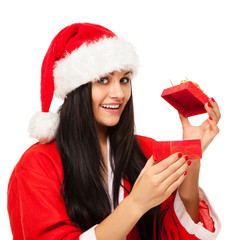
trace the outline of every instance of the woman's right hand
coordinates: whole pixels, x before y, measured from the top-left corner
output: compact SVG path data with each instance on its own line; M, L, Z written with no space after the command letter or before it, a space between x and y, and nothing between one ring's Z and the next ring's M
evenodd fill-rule
M140 173L133 187L129 197L137 208L138 212L139 211L143 214L152 208L160 204L168 198L181 184L184 180L187 172L186 171L191 162L189 160L187 164L188 157L184 156L180 153L174 153L167 158L158 163L155 163L153 156L148 160L145 166Z
M130 194L117 206L115 210L98 225L95 229L96 238L100 240L103 239L122 239L127 236L127 235L136 224L145 212L154 207L160 204L171 195L172 192L176 190L185 179L185 172L188 167L187 160L183 156L177 155L180 153L175 153L164 160L156 164L152 157L147 162L145 166L140 173L134 185Z

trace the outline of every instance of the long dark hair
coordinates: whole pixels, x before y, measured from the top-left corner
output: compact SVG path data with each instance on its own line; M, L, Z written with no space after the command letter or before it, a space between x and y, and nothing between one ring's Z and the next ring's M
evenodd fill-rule
M72 222L83 231L85 231L94 225L99 223L111 213L111 207L108 195L101 172L105 167L100 145L98 138L96 124L92 108L91 83L87 83L72 91L67 97L59 110L60 118L60 122L56 137L57 146L61 156L64 174L61 193L63 196L68 213ZM133 185L145 164L147 159L141 150L134 134L134 126L133 101L131 96L121 116L119 123L113 127L109 127L108 132L111 149L110 159L114 175L113 184L113 193L114 207L118 206L119 188L121 185L121 179L127 176L130 184ZM140 219L137 225L141 238L145 240L152 239L153 233L153 227L154 209L151 209Z

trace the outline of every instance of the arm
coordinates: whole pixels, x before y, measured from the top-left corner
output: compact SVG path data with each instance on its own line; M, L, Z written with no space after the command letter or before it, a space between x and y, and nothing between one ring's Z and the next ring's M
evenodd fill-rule
M159 239L178 240L182 239L195 240L203 239L206 240L213 240L217 238L220 228L220 223L218 218L215 212L203 191L199 188L200 202L199 207L201 223L197 224L194 223L189 215L186 211L185 207L179 195L179 190L175 193L164 202L161 205L160 214L161 218L159 226L159 235L162 237Z
M188 167L185 158L175 153L168 158L157 164L153 161L152 156L147 162L136 181L130 193L115 210L112 214L111 214L95 228L95 232L97 240L108 239L115 239L113 240L123 239L134 226L143 214L152 208L160 204L168 198L180 185L184 181L185 177L184 173Z
M11 225L13 230L14 238L39 239L62 239L66 240L81 239L90 239L84 233L71 222L66 210L64 201L60 193L62 177L61 168L61 162L59 156L53 154L55 148L45 152L39 152L42 145L37 145L35 150L28 151L23 157L17 165L9 182L8 195L8 207ZM188 167L184 158L174 154L157 165L150 157L135 183L129 196L104 220L95 228L96 237L98 240L105 239L123 239L133 227L144 213L153 207L160 204L172 194L180 185L185 178L184 173ZM44 149L49 147L51 145L46 145Z
M193 160L190 168L188 172L188 176L187 176L185 181L184 182L179 188L179 193L186 209L186 210L191 217L194 222L197 223L199 222L199 177L200 163L200 159L196 159L198 160Z
M9 183L8 194L8 209L11 226L13 234L13 239L39 239L43 240L52 239L58 239L71 240L78 239L82 232L72 224L66 211L64 202L60 195L60 185L48 177L41 175L18 166L15 170Z
M95 232L96 238L97 240L106 239L116 239L122 240L131 230L136 224L143 214L137 208L131 198L131 197L127 196L110 215L95 228Z
M203 122L200 126L193 126L189 123L188 119L184 117L180 114L180 119L182 124L183 130L183 140L194 139L201 139L202 151L204 152L208 146L219 132L217 124L221 116L219 108L217 103L211 98L208 103L205 104L205 108L208 113L209 118ZM179 193L182 200L187 211L196 224L199 220L199 185L198 185L200 166L200 159L192 160L192 164L188 172L188 175L186 179L179 189Z

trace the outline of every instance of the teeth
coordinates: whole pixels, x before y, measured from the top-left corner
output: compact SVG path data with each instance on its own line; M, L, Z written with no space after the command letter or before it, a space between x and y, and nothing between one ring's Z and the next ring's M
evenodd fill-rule
M116 105L101 105L102 107L110 109L118 109L120 105L120 104Z

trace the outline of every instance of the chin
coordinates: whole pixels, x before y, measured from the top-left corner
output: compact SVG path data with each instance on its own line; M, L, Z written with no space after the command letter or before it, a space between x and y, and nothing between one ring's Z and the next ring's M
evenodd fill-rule
M99 119L101 118L96 119L96 123L97 122L99 126L106 127L112 127L116 126L119 122L120 121L120 117L118 116L114 116L116 117L111 116L111 117L108 116L106 117Z
M115 121L117 122L112 122L105 125L105 126L109 127L113 127L117 125L119 121Z
M116 126L119 122L120 119L116 119L116 120L109 121L105 121L105 122L101 124L107 127L111 127Z

